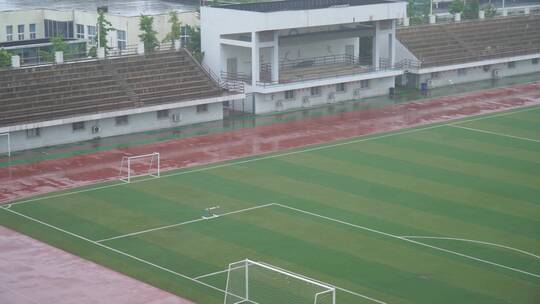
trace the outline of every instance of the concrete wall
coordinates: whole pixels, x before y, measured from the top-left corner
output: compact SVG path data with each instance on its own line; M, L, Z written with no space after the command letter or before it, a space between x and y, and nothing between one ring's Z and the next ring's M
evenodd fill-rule
M508 63L503 63L488 65L485 71L483 66L465 68L463 69L464 73L457 70L442 71L441 72L420 74L408 85L420 88L420 84L425 82L430 79L432 83L431 87L433 88L455 84L459 84L483 80L493 79L493 70L499 69L502 77L540 72L540 63L532 64L532 59L515 61L515 68L509 68Z
M330 85L320 86L321 93L317 96L311 96L311 90L308 88L294 90L294 99L289 100L285 99L285 92L278 92L271 94L254 93L255 99L255 114L283 111L305 107L309 107L337 102L363 98L388 94L389 88L394 86L394 77L369 79L369 88L361 88L361 81L350 82L346 83L344 92L336 92L336 85ZM333 101L329 101L328 95L333 92L335 97ZM304 104L303 100L307 95L309 102ZM249 99L245 102L249 103Z
M26 130L11 132L11 147L12 151L22 150L88 140L98 137L106 137L126 134L151 130L166 128L223 119L223 111L221 103L208 104L208 111L203 113L197 113L195 106L173 109L169 109L169 118L158 119L156 111L130 115L128 117L128 124L124 125L116 125L115 118L107 118L85 122L85 129L74 131L71 123L67 124L40 128L40 136L28 138ZM172 122L172 115L177 113L181 115L181 120L178 122ZM5 153L6 146L1 141L6 139L0 139L0 153ZM92 126L100 126L100 132L96 134L92 134Z

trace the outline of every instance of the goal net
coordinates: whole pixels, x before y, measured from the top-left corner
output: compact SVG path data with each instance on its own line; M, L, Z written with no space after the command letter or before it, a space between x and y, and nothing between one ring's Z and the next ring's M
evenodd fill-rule
M245 260L229 264L226 289L224 304L273 304L277 303L282 304L335 304L335 287L277 267L265 263Z
M128 183L134 178L143 176L160 177L160 155L158 152L154 152L154 153L142 155L130 156L123 156L120 167L119 178L121 180Z

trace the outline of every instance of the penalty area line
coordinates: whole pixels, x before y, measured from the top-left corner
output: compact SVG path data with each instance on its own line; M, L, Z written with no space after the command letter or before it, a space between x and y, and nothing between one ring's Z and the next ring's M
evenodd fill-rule
M449 124L448 126L450 127L462 129L480 133L482 133L504 137L521 140L533 142L540 143L540 140L517 136L501 133L485 130L462 126L457 124Z
M540 274L533 273L523 270L504 265L494 262L458 252L420 242L401 236L388 233L378 230L364 226L359 225L344 221L319 214L290 206L279 203L275 203L275 205L309 215L349 226L368 231L378 234L398 239L414 244L458 256L468 259L498 267L517 272L531 276L535 277L540 278Z

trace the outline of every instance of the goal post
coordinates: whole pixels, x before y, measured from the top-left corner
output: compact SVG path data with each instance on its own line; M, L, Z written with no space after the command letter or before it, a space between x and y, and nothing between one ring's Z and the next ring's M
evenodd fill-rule
M129 183L134 178L144 176L149 176L157 178L160 177L160 154L157 152L153 152L153 153L141 155L129 156L123 156L120 166L119 177L120 180Z
M0 155L8 154L7 155L8 157L11 156L11 140L10 133L0 133Z
M230 264L227 273L227 277L224 304L273 304L277 303L284 304L336 304L336 291L335 287L304 276L265 263L252 261L247 259Z

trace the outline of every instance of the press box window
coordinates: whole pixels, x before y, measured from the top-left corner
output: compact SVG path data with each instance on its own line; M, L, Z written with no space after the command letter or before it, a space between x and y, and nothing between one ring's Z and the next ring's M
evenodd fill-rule
M338 83L340 84L336 84L336 92L345 92L345 83Z
M128 117L126 114L125 116L121 116L115 117L115 124L118 125L127 125L128 123Z
M196 108L197 113L203 113L208 112L208 106L207 104L203 104L201 105L197 105Z
M157 118L160 119L167 119L169 116L169 110L160 110L158 111L157 112Z
M508 62L507 66L508 66L509 69L511 69L515 68L515 62Z
M310 90L310 95L313 96L320 96L321 94L321 88L319 87L311 87Z
M285 98L285 99L290 100L290 99L294 99L294 92L293 90L289 90L284 92Z
M85 129L85 122L76 122L72 124L72 127L73 131L80 131Z
M40 136L40 128L36 128L32 129L27 129L26 132L28 138L40 137L38 136Z

